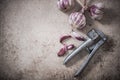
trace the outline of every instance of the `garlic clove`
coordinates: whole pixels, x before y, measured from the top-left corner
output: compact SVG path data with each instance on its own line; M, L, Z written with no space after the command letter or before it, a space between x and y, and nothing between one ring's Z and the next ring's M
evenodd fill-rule
M81 28L85 27L86 23L86 19L83 13L81 12L74 12L70 14L69 18L69 22L71 26L77 29L83 29Z
M71 35L65 35L61 37L60 38L60 43L63 43L63 41L69 38L71 38Z
M62 56L66 53L65 48L61 48L59 52L57 54L59 57Z
M65 11L69 10L74 6L75 2L74 0L58 0L57 5L60 10Z
M73 50L71 49L75 48L74 44L69 44L71 45L64 45L63 48L61 48L57 54L59 57L64 55L68 50Z
M73 50L71 49L75 48L74 44L71 44L67 46L68 51L69 50Z
M89 12L90 10L91 18L95 20L99 20L102 19L103 15L103 11L102 10L100 10L104 8L102 3L97 3L95 4L91 6L90 6L89 10L90 8Z
M85 41L86 39L86 38L82 36L75 32L72 32L72 37L76 39L77 40L81 41Z

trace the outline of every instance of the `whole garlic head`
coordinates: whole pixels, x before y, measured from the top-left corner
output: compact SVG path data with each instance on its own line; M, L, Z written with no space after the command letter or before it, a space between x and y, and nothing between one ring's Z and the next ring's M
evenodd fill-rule
M83 13L81 12L74 12L70 14L69 18L69 22L72 27L76 29L83 29L81 28L85 27L86 23L86 19Z
M91 6L90 5L90 10L91 18L95 20L99 20L102 19L103 15L103 11L101 9L103 8L103 4L101 3L97 3L95 4Z
M58 0L57 5L60 10L65 11L69 10L74 6L75 2L74 0Z

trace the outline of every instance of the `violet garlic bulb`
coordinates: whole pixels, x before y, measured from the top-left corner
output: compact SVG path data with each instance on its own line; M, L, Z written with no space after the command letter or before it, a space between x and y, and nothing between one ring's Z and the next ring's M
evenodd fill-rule
M58 0L57 5L60 10L65 11L69 10L73 7L75 2L73 1L75 0Z
M90 5L89 11L90 9L91 18L96 20L100 20L103 16L103 11L100 9L103 9L103 4L101 3L97 3L95 4L91 6Z
M69 18L69 22L72 27L76 29L83 29L81 28L85 27L86 23L86 19L83 13L84 12L74 12L70 14Z

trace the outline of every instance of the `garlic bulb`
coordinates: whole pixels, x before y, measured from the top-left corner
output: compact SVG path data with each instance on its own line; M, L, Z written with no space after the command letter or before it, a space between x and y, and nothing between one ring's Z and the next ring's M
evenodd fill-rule
M75 0L58 0L57 5L60 10L65 11L69 10L73 7L75 2L73 1Z
M69 18L69 22L72 27L76 29L83 29L81 28L85 27L86 23L86 19L83 13L84 12L74 12L70 14Z
M90 6L90 10L91 18L95 20L100 20L103 16L103 11L101 9L103 8L103 4L101 3L96 3L98 4L93 4L95 5Z

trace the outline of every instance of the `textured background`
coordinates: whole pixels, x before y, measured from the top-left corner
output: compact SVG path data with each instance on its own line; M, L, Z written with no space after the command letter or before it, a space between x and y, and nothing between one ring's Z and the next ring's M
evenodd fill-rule
M81 52L84 54L79 54L66 66L63 65L63 61L66 56L58 58L56 54L61 47L62 46L59 42L59 37L63 34L68 34L71 32L71 28L69 24L68 23L68 16L70 12L66 13L61 12L57 9L56 4L57 0L0 0L0 80L78 80L76 79L85 80L120 80L120 21L120 0L90 0L88 4L91 4L95 2L102 2L105 4L105 8L104 12L105 12L103 19L100 21L93 21L90 19L87 20L88 26L82 31L79 32L84 35L88 31L92 28L96 28L102 31L108 36L108 40L105 45L100 48L97 52L97 53L92 59L90 63L83 73L78 78L74 78L73 75L75 72L79 67L81 63L87 54L86 52ZM79 10L79 6L80 5L76 4L75 11ZM80 44L80 43L76 41L75 43L76 45ZM71 42L75 42L72 39Z

